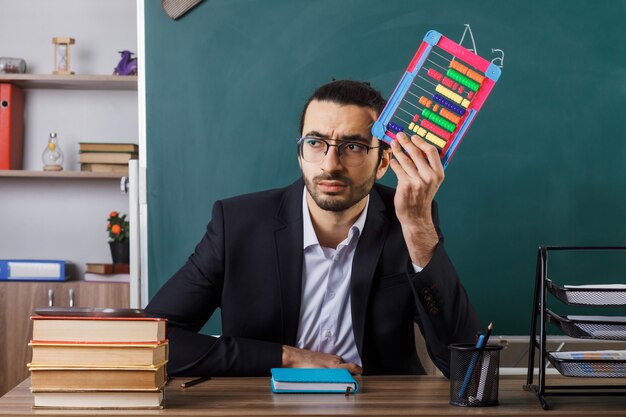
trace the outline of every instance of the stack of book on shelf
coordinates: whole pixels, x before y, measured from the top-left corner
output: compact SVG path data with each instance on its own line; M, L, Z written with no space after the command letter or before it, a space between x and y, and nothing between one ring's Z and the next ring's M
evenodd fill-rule
M128 174L128 160L138 158L138 145L131 143L93 143L81 142L79 145L79 161L81 164L81 171L100 172L115 172Z
M86 263L86 271L84 277L84 281L97 282L115 282L130 283L130 271L129 264L98 263Z
M162 408L168 356L168 342L166 338L166 320L141 317L73 317L33 316L33 336L30 345L33 351L32 362L28 364L31 375L31 390L34 395L34 407L65 408Z

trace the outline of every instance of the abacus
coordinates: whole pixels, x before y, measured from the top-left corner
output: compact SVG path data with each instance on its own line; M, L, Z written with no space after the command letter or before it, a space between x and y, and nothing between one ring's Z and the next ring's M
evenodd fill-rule
M427 33L380 116L372 128L372 134L381 140L390 144L396 137L397 133L404 131L410 136L416 134L437 148L445 170L451 158L501 74L500 68L449 39L436 31L432 30Z

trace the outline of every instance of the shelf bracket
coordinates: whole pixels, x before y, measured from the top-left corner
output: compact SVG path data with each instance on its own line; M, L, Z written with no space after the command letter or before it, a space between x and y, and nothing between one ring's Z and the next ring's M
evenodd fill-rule
M128 193L129 185L129 177L123 176L122 178L121 176L119 187L120 185L120 190L122 194L126 194Z

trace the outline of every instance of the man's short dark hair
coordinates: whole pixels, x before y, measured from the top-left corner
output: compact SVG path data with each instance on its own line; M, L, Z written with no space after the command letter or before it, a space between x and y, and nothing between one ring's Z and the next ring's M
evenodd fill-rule
M378 90L374 89L368 82L362 82L350 80L335 80L322 86L315 90L304 106L301 116L300 123L300 132L302 132L306 112L310 103L315 100L332 102L342 105L354 105L362 107L370 108L376 111L377 116L381 114L384 108L386 101Z
M342 105L353 105L374 109L378 117L381 114L386 104L386 101L380 92L372 87L369 82L363 82L351 80L334 80L317 88L307 101L302 111L300 121L300 133L303 129L305 115L309 105L313 100L322 101L326 101ZM379 163L384 149L388 149L388 145L381 141L381 146L379 149Z

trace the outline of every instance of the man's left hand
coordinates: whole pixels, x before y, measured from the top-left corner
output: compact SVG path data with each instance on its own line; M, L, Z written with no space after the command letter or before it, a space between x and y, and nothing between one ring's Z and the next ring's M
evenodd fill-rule
M403 234L413 263L423 267L430 261L439 240L432 220L431 206L435 195L444 179L444 170L436 147L426 142L420 137L415 135L410 138L403 132L399 132L390 147L395 158L391 160L390 164L398 179L398 183L394 200L396 214L402 226Z

